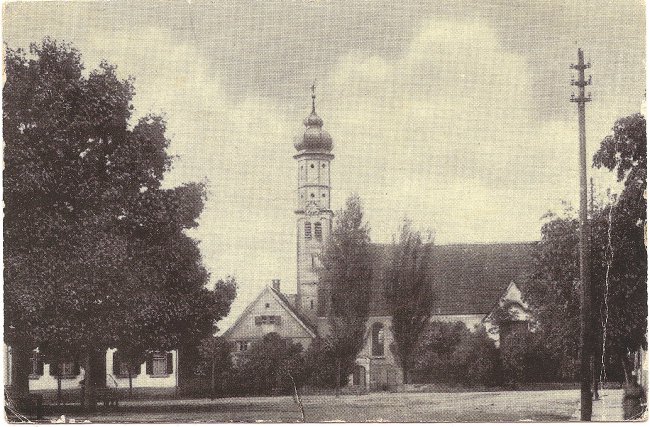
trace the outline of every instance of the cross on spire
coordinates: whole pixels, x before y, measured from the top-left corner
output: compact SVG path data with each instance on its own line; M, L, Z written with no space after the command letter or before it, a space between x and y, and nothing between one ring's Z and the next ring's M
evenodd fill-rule
M311 84L312 100L312 113L316 114L315 113L315 97L316 99L315 90L316 86L315 83L315 79L312 85Z

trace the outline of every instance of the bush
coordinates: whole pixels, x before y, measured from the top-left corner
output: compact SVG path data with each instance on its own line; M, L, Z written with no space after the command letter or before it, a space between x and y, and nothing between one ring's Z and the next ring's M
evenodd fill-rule
M493 340L489 338L484 328L479 328L476 332L472 332L461 322L452 323L440 322L433 322L425 332L420 342L417 353L414 379L419 382L473 385L495 385L500 382L501 374L501 367L498 350Z
M464 335L454 351L451 358L456 368L452 370L456 375L457 381L467 385L481 385L492 386L500 384L502 380L502 373L500 355L494 341L487 334L484 327L480 327L477 331Z
M276 333L269 333L261 340L253 344L249 352L238 360L237 366L226 375L225 381L234 393L240 392L254 394L292 394L294 390L294 381L296 387L300 387L304 382L305 370L305 364L302 352L302 346L282 337Z
M327 341L320 338L315 338L312 342L306 352L305 357L305 378L306 384L320 388L336 388L336 360L333 347ZM344 383L348 380L348 375L342 375L341 381Z
M524 330L517 330L503 337L500 350L502 359L504 374L504 379L510 384L553 381L561 378L561 368L559 359L552 356L542 341L541 335Z

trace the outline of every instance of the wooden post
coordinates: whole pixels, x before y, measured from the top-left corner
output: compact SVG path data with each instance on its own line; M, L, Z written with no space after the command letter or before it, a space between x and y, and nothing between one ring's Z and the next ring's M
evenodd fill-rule
M591 364L591 358L594 348L593 336L592 295L589 267L589 223L587 217L588 206L586 160L585 103L591 101L590 97L585 96L585 86L591 84L591 79L585 80L584 70L590 67L590 64L585 64L583 51L578 48L578 64L570 67L578 71L578 80L571 83L579 88L579 94L576 98L573 94L570 101L578 103L579 141L580 186L580 230L579 234L580 264L580 278L582 289L580 349L581 406L581 421L591 421L592 411L592 394L591 385L592 381Z

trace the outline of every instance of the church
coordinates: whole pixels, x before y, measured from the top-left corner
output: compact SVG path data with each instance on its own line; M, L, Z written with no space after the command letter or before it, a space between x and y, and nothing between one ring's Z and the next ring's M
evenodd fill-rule
M316 113L315 96L312 92L312 111L304 121L305 131L294 141L297 176L296 207L294 211L296 224L297 294L283 293L279 279L275 279L261 291L223 335L228 340L234 343L236 352L248 352L252 343L273 331L300 344L306 349L315 337L328 333L328 297L319 287L320 256L324 245L332 230L334 213L331 207L331 168L334 158L332 137L323 128L324 122ZM533 243L501 243L497 244L466 244L438 245L434 247L430 268L435 299L430 321L462 322L471 330L483 324L498 344L500 338L499 325L492 323L492 313L499 306L510 314L508 329L528 327L530 313L517 286L532 268L530 252ZM391 331L391 318L384 294L381 273L388 260L388 245L374 244L372 250L374 270L371 290L370 311L363 347L356 360L356 365L349 383L364 389L373 390L390 388L402 384L402 372L390 349L393 339Z

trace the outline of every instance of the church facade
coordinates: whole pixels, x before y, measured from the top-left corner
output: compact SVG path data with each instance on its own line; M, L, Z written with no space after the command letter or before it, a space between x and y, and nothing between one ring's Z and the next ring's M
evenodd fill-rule
M323 129L323 120L316 114L315 97L312 93L312 111L304 121L305 131L295 140L297 176L296 206L294 212L296 220L296 251L297 273L296 294L283 293L278 280L267 286L222 336L234 343L236 352L247 352L252 343L271 331L301 344L305 350L317 335L327 336L328 327L328 306L329 296L324 289L319 289L320 258L324 243L331 234L334 213L331 207L331 173L333 141L329 133ZM435 298L430 321L463 322L470 330L485 324L495 341L499 340L499 327L491 323L491 313L498 307L506 308L512 315L513 322L526 324L529 318L528 311L517 285L531 268L530 243L476 244L436 246L429 266ZM389 260L390 247L386 245L373 245L374 269L369 314L363 347L358 355L350 383L365 389L387 389L402 383L403 374L390 348L393 338L391 330L392 319L383 293L384 283L382 273Z

